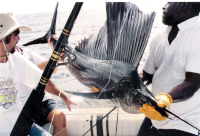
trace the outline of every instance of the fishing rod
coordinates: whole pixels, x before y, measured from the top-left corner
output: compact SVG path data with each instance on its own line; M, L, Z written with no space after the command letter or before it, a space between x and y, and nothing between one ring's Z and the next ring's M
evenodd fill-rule
M198 132L200 132L200 128L199 128L187 120L177 114L173 111L166 107L165 106L164 110L169 113L173 115L179 119L186 123L192 127L198 130Z
M149 97L151 100L153 104L151 105L155 106L156 110L160 112L161 114L162 115L168 117L169 119L173 119L171 117L166 114L166 112L170 113L170 114L184 122L194 128L198 130L198 132L200 132L200 128L199 128L195 125L191 123L191 122L184 118L179 115L173 111L166 107L164 107L162 108L157 105L157 103L156 99L149 95Z
M48 81L52 74L56 66L56 64L64 47L65 47L68 42L68 39L71 31L73 27L75 21L79 13L82 6L83 2L76 2L72 11L58 40L50 58L44 70L41 78L36 88L37 89L33 89L19 116L16 122L10 135L11 136L26 136L28 135L30 131L34 121L32 118L34 109L37 108L37 105L40 105L44 96L45 93L44 90L48 82Z

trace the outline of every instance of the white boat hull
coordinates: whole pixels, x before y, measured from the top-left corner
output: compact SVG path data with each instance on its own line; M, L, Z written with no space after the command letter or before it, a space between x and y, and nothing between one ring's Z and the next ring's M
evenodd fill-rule
M73 109L70 113L67 109L63 109L64 112L66 116L67 122L67 124L68 136L81 136L85 134L85 136L137 136L139 129L144 118L144 114L131 114L124 112L120 107L118 117L117 114L117 108L101 121L100 119L113 109L111 108L86 108L84 109ZM49 129L50 123L42 127L44 128L48 131ZM50 131L52 135L53 129L53 127ZM96 124L96 127L95 125L92 129L92 126ZM91 130L88 132L86 131ZM98 124L96 123L99 122Z

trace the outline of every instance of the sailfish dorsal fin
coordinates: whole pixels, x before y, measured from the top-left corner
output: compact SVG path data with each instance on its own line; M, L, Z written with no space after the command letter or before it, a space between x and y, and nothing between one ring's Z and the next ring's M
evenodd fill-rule
M106 4L107 20L104 26L102 27L97 35L92 35L87 39L83 40L76 48L76 49L85 54L95 59L106 60L113 60L122 61L130 64L137 67L139 62L140 61L146 46L150 33L153 23L155 17L155 13L147 14L143 13L136 5L132 3L116 2L108 2Z

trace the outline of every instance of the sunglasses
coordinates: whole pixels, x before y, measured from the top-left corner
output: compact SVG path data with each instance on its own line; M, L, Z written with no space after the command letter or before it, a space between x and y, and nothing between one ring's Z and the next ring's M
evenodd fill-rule
M12 33L16 36L18 36L20 33L19 29L16 30Z

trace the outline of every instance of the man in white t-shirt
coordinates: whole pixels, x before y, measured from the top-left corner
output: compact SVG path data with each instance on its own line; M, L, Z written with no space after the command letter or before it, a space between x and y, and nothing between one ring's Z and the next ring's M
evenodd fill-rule
M57 134L60 130L67 129L63 127L67 126L66 125L66 122L61 122L60 119L66 120L65 117L65 116L61 109L56 109L56 103L52 97L48 92L45 92L45 95L43 99L43 102L39 110L39 106L37 110L41 112L36 115L38 116L35 117L35 123L42 127L44 125L52 120L53 116L54 116L52 123L54 126L54 132L52 133ZM48 60L43 58L34 52L26 48L27 49L21 49L20 47L16 46L15 48L15 52L20 54L36 65L42 70L44 69L48 61ZM23 105L24 105L30 94L32 90L32 88L30 88L27 86L21 83L19 85L20 94L19 92L19 98ZM69 99L68 105L69 110L71 110L70 105L71 104L76 105L78 105L74 103ZM48 42L52 49L53 46L50 41L50 37L48 40ZM40 115L39 117L38 114ZM56 71L55 69L54 71Z
M163 8L163 23L168 26L164 30L153 38L150 43L149 55L148 56L143 69L143 81L152 82L152 91L156 98L158 102L158 107L164 107L166 106L197 126L200 127L200 100L199 102L200 94L200 24L199 19L200 3L192 2L168 2ZM145 114L147 118L145 118L138 134L138 136L181 136L185 135L190 136L198 135L198 131L184 122L172 116L172 120L162 116L159 112L156 111L154 106L144 104L140 109L141 112Z
M23 106L19 98L19 92L20 94L19 85L21 83L31 88L35 88L40 80L42 72L38 67L17 53L13 54L15 50L16 45L20 39L19 36L20 31L28 31L32 30L28 27L20 25L19 24L15 16L11 13L0 13L0 123L0 135L6 136L10 134L17 119L21 111ZM60 92L58 88L53 84L51 80L49 80L45 90L50 93L58 96ZM61 97L69 108L69 105L72 104L71 102L65 94L61 92ZM68 133L64 130L65 131L61 131L56 135L65 135ZM62 116L65 118L60 118L60 123L66 122L65 117L66 116ZM60 114L64 114L61 111ZM64 124L64 128L67 126Z
M37 65L41 65L42 63L42 67L38 67L42 70L44 69L46 65L44 64L47 64L48 60L40 56L36 53L28 49L23 49L17 46L15 48L15 53L19 53L20 54L26 58L30 61L37 66ZM23 85L25 84L19 84L20 91L19 96L20 100L24 106L24 104L25 104L32 90L32 88L28 88L30 87ZM52 99L52 96L47 92L45 92L45 97L44 95L43 101L47 100L48 99Z

